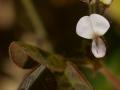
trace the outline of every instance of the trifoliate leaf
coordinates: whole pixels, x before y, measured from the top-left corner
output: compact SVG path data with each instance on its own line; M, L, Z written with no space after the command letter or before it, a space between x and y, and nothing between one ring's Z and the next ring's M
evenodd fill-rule
M16 64L17 62L17 65L23 68L25 67L26 63L27 61L28 63L28 59L25 59L29 57L36 62L40 64L44 65L50 69L54 71L63 71L63 70L65 66L63 59L62 57L61 59L61 57L45 51L41 49L31 45L25 44L27 43L17 42L15 42L11 43L11 44L9 48L9 51L10 57Z

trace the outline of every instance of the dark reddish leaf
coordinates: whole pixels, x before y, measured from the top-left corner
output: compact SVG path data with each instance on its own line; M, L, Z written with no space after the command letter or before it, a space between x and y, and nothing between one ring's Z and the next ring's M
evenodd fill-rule
M29 59L34 61L35 62L39 63L40 64L44 65L50 69L50 70L55 71L60 71L60 72L64 70L65 64L63 60L64 59L59 56L57 56L51 53L45 51L41 49L34 46L19 42L15 42L11 43L11 44L9 48L9 51L10 57L17 65L23 68L27 66L24 65L28 65L25 63L28 62ZM34 64L33 62L32 64Z
M65 75L74 89L77 90L93 90L92 87L88 81L83 74L84 73L81 73L79 69L74 65L70 62L67 62L67 66L65 70Z

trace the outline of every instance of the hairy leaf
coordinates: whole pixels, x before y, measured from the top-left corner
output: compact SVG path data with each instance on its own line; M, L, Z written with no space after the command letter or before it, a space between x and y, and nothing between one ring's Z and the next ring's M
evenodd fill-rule
M65 70L65 75L69 81L71 85L72 85L75 90L93 90L91 85L90 85L88 81L84 76L77 68L76 66L69 62L67 62L67 66Z
M57 83L55 78L52 72L46 68L44 67L46 66L42 65L40 66L32 71L32 72L25 76L25 78L19 87L19 89L17 90L57 90Z
M45 51L41 49L34 46L30 45L20 42L15 42L11 43L11 44L9 48L9 51L10 57L17 65L23 68L25 67L26 63L27 61L28 63L28 59L27 58L29 57L36 62L40 64L44 65L53 71L63 71L65 66L65 63L64 63L62 58L51 53Z
M44 70L45 70L45 66L43 65L41 65L35 70L26 78L25 79L21 84L19 90L29 90L30 86L33 84L40 75L40 73L41 75Z

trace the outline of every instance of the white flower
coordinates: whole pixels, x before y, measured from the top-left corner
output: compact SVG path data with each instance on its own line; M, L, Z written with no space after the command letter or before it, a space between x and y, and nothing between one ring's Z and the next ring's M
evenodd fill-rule
M91 50L93 54L96 58L100 58L105 56L106 52L106 47L104 41L99 37L102 36L108 31L108 30L110 26L110 25L107 19L104 17L98 14L92 14L89 16L84 16L81 18L80 19L77 24L76 29L76 33L80 36L87 39L91 39L93 40L92 42L92 46Z
M110 5L111 4L113 0L100 0L101 2L107 5Z

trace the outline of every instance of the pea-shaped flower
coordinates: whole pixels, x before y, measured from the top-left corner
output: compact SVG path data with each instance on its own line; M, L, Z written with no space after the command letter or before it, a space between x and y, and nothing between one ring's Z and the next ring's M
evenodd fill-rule
M93 41L92 40L92 45L91 50L93 54L96 58L100 58L105 56L106 52L106 46L104 42L100 37L101 36L103 36L108 30L110 26L110 25L107 19L104 17L98 14L92 14L89 16L84 16L81 18L80 19L77 24L76 29L76 33L80 36L87 39L92 39Z

